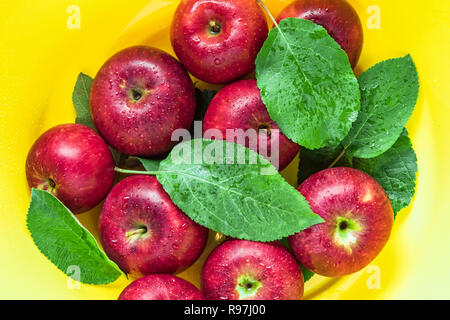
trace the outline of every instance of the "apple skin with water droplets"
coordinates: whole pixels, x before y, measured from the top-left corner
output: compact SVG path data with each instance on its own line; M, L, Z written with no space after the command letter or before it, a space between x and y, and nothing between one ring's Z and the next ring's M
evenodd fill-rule
M254 70L255 66L254 62L257 55L268 35L268 25L263 11L255 0L223 0L219 1L211 0L182 0L176 10L171 27L171 40L172 46L178 58L190 73L199 79L209 83L220 84L228 83L244 76Z
M347 275L359 271L370 263L381 251L389 239L393 223L393 210L387 194L374 178L359 170L346 167L337 167L323 170L309 177L299 186L298 190L306 199L314 212L323 218L325 222L310 227L288 238L289 245L297 259L308 269L322 276L335 277Z
M304 283L302 271L296 260L286 248L278 242L256 242L245 240L229 240L220 245L209 255L202 271L202 290L206 299L215 300L301 300L304 290Z
M262 145L269 161L273 159L272 164L276 166L279 171L283 170L294 158L300 150L300 146L286 137L281 131L278 126L271 118L261 98L260 92L256 84L256 80L240 80L226 86L218 92L209 105L204 119L203 128L204 133L212 129L218 130L225 140L237 143L244 142L244 146L249 148L258 153ZM228 137L226 133L230 129L236 130L236 136ZM249 136L245 136L245 132L252 128L256 134ZM271 134L278 129L278 134Z
M159 273L173 273L180 272L195 262L202 252L206 244L209 230L194 222L175 205L154 176L140 175L134 175L124 179L114 186L105 201L101 211L98 223L101 243L108 257L113 261L126 273L134 277L139 277L143 275Z
M108 143L120 152L128 155L148 157L162 155L170 151L176 142L171 139L172 133L177 129L188 129L193 121L196 105L195 91L192 81L184 68L174 57L159 49L143 46L136 46L122 50L111 57L100 69L93 81L90 94L90 110L95 126Z
M148 275L134 281L124 289L118 298L118 300L205 300L202 292L189 282L178 277L168 274L154 274L152 275Z
M48 130L37 139L29 151L26 161L26 174L29 187L48 191L58 198L61 202L75 214L84 212L94 207L104 199L114 182L114 163L110 150L105 142L92 128L79 124L62 124Z
M360 57L363 45L363 31L361 23L357 13L350 3L345 0L296 0L283 9L276 18L277 23L286 18L294 17L309 20L324 27L332 38L336 41L347 54L352 68L355 67Z

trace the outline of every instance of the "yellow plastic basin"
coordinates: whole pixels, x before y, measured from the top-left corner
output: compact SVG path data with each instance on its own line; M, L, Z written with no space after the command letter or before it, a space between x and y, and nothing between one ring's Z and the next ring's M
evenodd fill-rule
M115 299L129 281L123 276L112 284L102 286L76 285L43 256L35 246L26 228L25 221L30 195L26 182L24 166L27 153L34 140L44 131L56 124L74 122L75 114L71 99L72 90L78 73L83 72L93 76L105 60L120 49L137 44L151 45L173 53L169 40L169 25L178 1L170 0L97 1L79 0L75 1L59 0L35 1L0 1L0 264L0 299ZM419 171L416 195L411 206L399 212L390 241L376 260L363 270L350 276L332 279L316 276L306 284L305 299L383 299L450 298L450 231L450 142L449 126L450 117L450 2L435 0L350 0L359 14L364 27L365 45L356 71L360 73L381 60L411 54L419 70L421 88L418 103L407 126L418 156ZM77 217L96 237L99 207ZM198 285L202 261L206 255L206 251L201 260L180 275ZM275 16L290 1L278 0L266 0L267 5ZM295 160L282 174L295 186L297 164ZM207 252L215 245L211 240Z

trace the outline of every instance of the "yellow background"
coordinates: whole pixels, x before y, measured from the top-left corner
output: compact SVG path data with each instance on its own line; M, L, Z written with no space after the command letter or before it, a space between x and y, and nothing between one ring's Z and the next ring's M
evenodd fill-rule
M173 54L168 37L169 26L177 1L167 0L97 1L79 0L59 0L33 1L0 1L0 289L0 299L115 299L129 281L124 277L109 285L99 286L81 285L79 289L67 285L69 279L44 257L33 244L25 225L25 220L29 199L29 191L26 183L24 165L27 153L34 140L48 128L61 123L73 122L75 115L71 100L72 89L79 71L93 76L106 59L121 48L137 44L146 44L161 48ZM450 233L448 229L450 225L450 154L449 150L450 90L450 2L435 0L350 0L359 14L364 27L365 42L363 52L357 70L358 74L381 60L411 54L419 70L421 88L418 103L407 127L418 155L419 167L417 192L412 205L398 214L391 239L381 254L369 267L351 276L333 279L316 276L306 284L305 298L344 299L373 299L450 298ZM97 209L77 217L96 236ZM181 275L198 285L200 265L205 253L200 261ZM71 4L80 9L81 29L69 29L73 12ZM289 1L267 0L267 5L275 16ZM368 28L374 13L371 6L380 11L380 29ZM296 162L283 172L290 183L295 184Z

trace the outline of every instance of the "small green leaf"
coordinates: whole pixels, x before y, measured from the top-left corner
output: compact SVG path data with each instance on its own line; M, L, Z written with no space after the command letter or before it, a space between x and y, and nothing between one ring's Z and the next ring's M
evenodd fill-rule
M381 155L377 157L369 159L358 159L354 158L354 167L366 172L378 181L385 190L389 197L394 211L394 217L402 209L409 205L415 192L417 167L417 158L407 133L403 133L390 149Z
M107 284L116 280L122 273L118 267L101 251L93 236L85 229L65 206L55 197L47 191L32 189L31 200L27 216L27 226L31 234L33 240L38 248L53 264L66 274L78 281L88 284ZM74 267L79 268L80 272L80 279L75 278L73 273L69 272Z
M304 283L305 282L311 279L315 274L314 272L308 269L302 265L300 263L300 267L301 267L304 279Z
M416 104L419 88L417 71L411 56L408 55L402 58L387 60L377 64L362 74L359 78L361 93L361 111L349 134L342 143L352 156L360 158L370 158L378 156L388 150L398 139Z
M358 82L354 74L346 54L324 28L310 21L296 18L289 18L281 21L278 28L272 29L256 59L256 71L257 85L261 92L262 99L271 117L279 126L284 134L297 143L309 149L316 149L327 146L336 146L344 139L357 117L360 106L360 94Z
M304 283L305 282L311 279L315 274L314 272L310 270L305 267L297 260L296 260L298 264L301 268L304 279ZM287 248L285 249L287 249L293 254L291 247L289 245L287 238L284 238L279 241Z
M75 122L81 124L88 126L97 131L95 126L91 117L89 105L89 99L90 91L93 79L86 74L80 73L77 79L72 96L73 104L77 114ZM128 156L126 156L110 146L109 147L109 148L113 157L115 165L121 165L125 161Z
M77 79L72 96L72 100L77 114L75 122L81 124L88 126L96 130L92 119L90 114L89 103L89 99L90 91L93 79L86 74L80 73Z
M146 171L156 171L159 169L160 163L162 161L149 159L143 158L138 158L144 167Z
M249 149L237 144L220 140L212 140L194 139L189 141L178 144L165 160L161 161L157 177L175 204L192 219L203 226L232 237L257 241L271 241L291 235L315 224L323 222L322 218L311 211L308 203L301 194L286 182L272 165L265 159Z

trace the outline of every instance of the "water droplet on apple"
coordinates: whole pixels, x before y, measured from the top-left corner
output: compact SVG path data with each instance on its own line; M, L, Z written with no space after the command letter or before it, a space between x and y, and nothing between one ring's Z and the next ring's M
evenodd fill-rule
M220 65L221 62L220 59L216 58L215 60L214 58L214 62L216 65Z
M180 228L181 230L182 228L182 230L187 228L188 226L188 224L187 223L183 223Z

